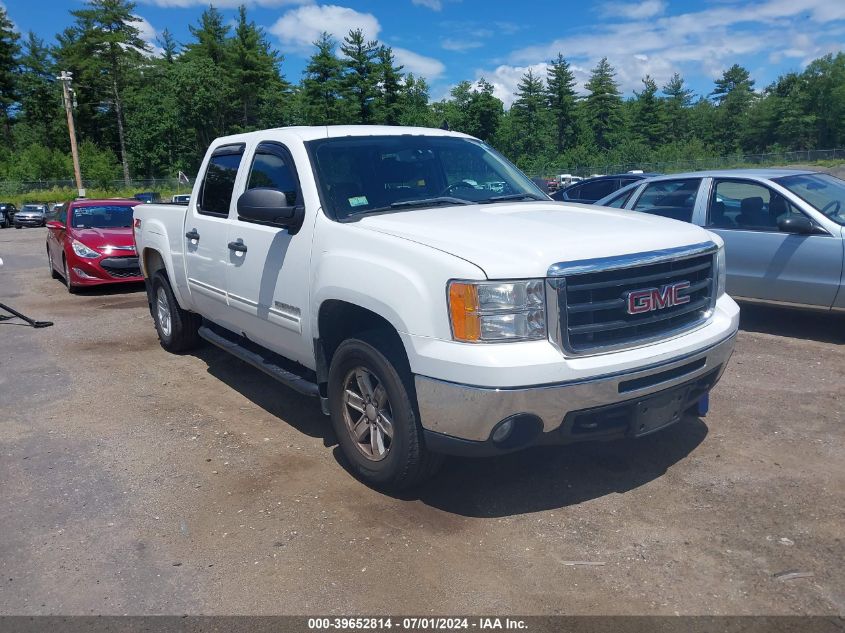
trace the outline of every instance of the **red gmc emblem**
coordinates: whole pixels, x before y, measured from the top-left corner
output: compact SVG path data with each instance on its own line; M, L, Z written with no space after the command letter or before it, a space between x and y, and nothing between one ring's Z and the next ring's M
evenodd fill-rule
M625 293L626 307L627 313L632 315L639 314L685 304L690 301L690 296L680 294L691 286L689 281L683 281L665 285L658 288L652 288L636 290Z

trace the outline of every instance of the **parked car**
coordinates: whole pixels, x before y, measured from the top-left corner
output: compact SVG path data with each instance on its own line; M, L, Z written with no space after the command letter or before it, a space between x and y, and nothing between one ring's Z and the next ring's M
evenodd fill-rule
M705 171L656 177L640 182L598 201L598 205L628 209L697 224L720 236L726 244L728 290L733 296L749 301L780 303L825 310L845 310L845 292L842 275L845 263L845 182L831 175L805 170L783 169L744 169L737 170Z
M63 279L69 292L73 293L81 287L137 281L143 281L134 244L132 224L132 206L139 204L133 200L98 200L85 199L70 202L66 208L56 208L47 223L48 231L46 245L50 272L53 277Z
M563 188L552 194L552 199L559 201L591 204L628 185L657 174L635 173L626 173L586 179Z
M45 225L47 208L46 204L37 204L29 203L22 206L20 210L15 213L13 217L14 228L19 229L26 226L31 227L41 227Z
M9 228L12 226L14 215L16 214L17 210L14 204L10 203L0 203L0 228Z
M188 207L147 204L134 207L135 235L155 327L163 347L172 352L188 350L204 338L299 392L320 398L333 423L343 453L359 477L376 486L399 488L421 481L435 470L441 454L499 454L538 444L645 435L678 421L686 410L701 411L703 399L722 374L734 345L739 309L724 292L722 240L699 227L609 210L603 212L551 202L525 175L478 139L444 130L379 126L321 126L265 130L216 139L206 153ZM466 182L501 182L501 194Z
M185 205L189 204L190 200L190 194L177 194L172 196L171 203L176 204L180 204Z
M135 200L145 203L156 203L161 202L161 196L159 192L153 192L140 192L135 194L134 197Z

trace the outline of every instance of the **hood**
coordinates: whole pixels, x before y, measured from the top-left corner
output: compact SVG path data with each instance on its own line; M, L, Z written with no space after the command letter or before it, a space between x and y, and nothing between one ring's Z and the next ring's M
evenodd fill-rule
M121 249L121 252L126 255L130 254L134 254L134 240L131 227L117 227L113 228L74 228L72 231L73 237L87 246L99 250L104 251L106 246L123 247L132 247L132 251Z
M490 279L545 277L550 266L557 263L643 252L711 241L710 235L703 229L691 224L640 213L587 205L546 202L523 202L482 205L472 205L413 210L364 217L358 222L364 228L417 242L457 256L479 266Z

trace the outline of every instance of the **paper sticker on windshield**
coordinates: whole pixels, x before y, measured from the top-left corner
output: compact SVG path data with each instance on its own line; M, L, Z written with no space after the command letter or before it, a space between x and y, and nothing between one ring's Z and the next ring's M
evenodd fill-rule
M364 196L357 196L348 198L348 202L352 208L356 207L368 205L368 199Z

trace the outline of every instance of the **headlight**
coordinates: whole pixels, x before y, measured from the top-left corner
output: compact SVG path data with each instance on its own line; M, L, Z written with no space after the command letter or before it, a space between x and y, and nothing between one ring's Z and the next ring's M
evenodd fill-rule
M454 340L465 342L496 342L538 340L546 337L546 323L544 285L543 279L506 282L469 282L453 281L449 283L448 291L450 318Z
M717 299L726 293L726 267L725 248L723 244L717 252L716 261L717 274L716 295Z
M96 258L100 257L100 253L88 247L82 243L74 239L71 244L73 250L76 255L82 258Z

